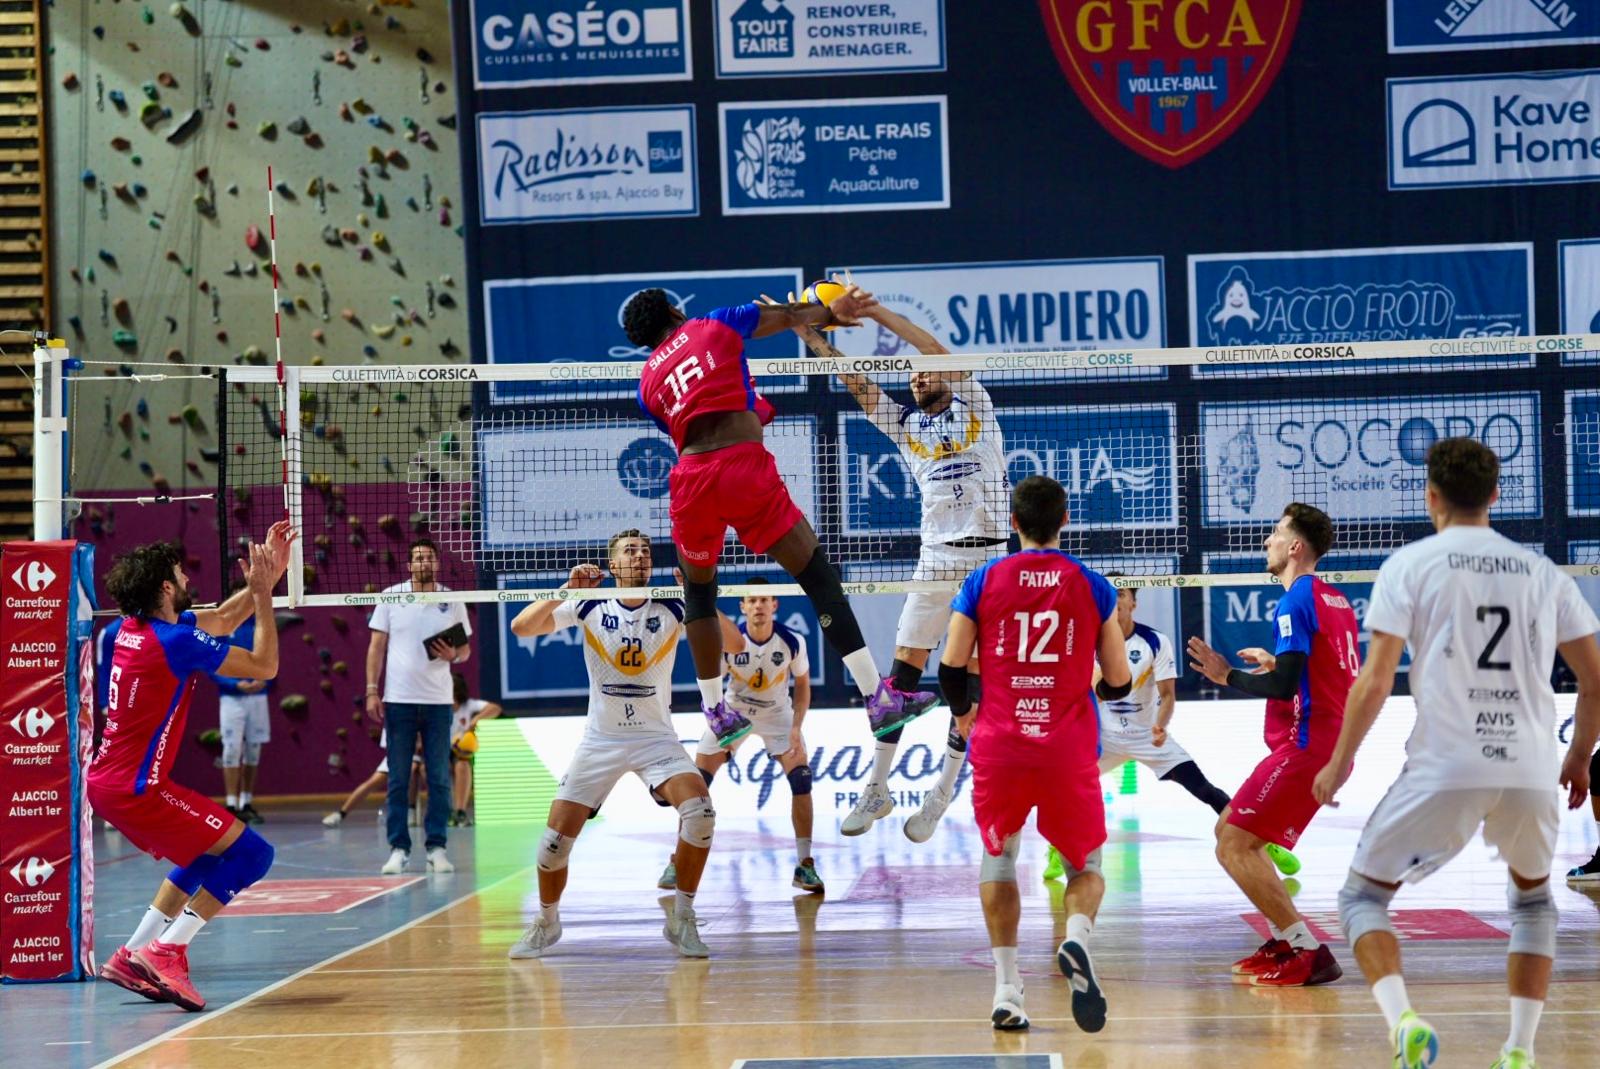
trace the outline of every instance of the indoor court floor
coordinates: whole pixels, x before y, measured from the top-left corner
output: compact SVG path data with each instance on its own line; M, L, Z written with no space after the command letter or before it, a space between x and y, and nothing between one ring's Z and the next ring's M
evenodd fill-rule
M1065 932L1060 885L1041 881L1043 843L1030 831L1023 858L1022 959L1031 1032L999 1035L988 1024L993 974L975 889L981 844L971 819L951 820L923 847L901 834L908 804L856 840L838 836L836 815L818 821L816 854L827 895L795 892L786 804L757 819L720 804L716 843L697 905L710 961L679 960L660 934L668 898L653 886L675 834L668 815L592 823L574 850L560 943L545 960L509 962L504 955L535 907L535 826L481 827L452 831L453 876L410 875L388 881L374 875L386 855L372 810L362 810L337 831L321 828L316 811L270 811L262 830L279 849L271 880L312 881L269 886L250 915L226 914L203 931L192 949L193 976L213 1008L199 1016L143 1001L105 983L9 988L0 997L0 1066L226 1069L337 1067L769 1069L849 1064L854 1069L1207 1066L1273 1069L1390 1063L1382 1020L1335 925L1335 898L1364 820L1399 763L1388 753L1360 767L1339 809L1323 810L1302 841L1298 903L1325 932L1348 973L1340 983L1308 990L1260 990L1231 983L1228 965L1261 942L1248 906L1212 858L1211 814L1179 788L1141 774L1132 795L1117 772L1108 776L1107 900L1091 944L1111 1009L1105 1031L1091 1037L1076 1030L1052 951ZM1503 974L1507 924L1503 871L1479 840L1442 872L1396 899L1413 1001L1442 1030L1441 1066L1490 1065L1507 1024ZM1600 887L1583 894L1556 877L1560 947L1537 1050L1543 1068L1600 1064ZM97 956L102 961L127 934L164 869L104 833L98 840ZM1586 860L1596 843L1588 807L1564 821L1557 869ZM1219 784L1231 787L1233 770L1206 769Z

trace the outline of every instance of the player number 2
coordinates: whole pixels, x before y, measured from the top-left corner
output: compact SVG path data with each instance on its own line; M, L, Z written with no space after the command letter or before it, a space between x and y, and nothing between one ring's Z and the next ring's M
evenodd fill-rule
M1491 659L1498 645L1502 640L1510 625L1511 615L1509 608L1495 605L1481 605L1476 608L1476 617L1479 622L1484 622L1491 616L1497 619L1498 623L1494 632L1477 659L1477 668L1489 670L1510 670L1512 666L1509 661L1497 661Z
M667 374L666 380L673 393L674 400L682 400L693 384L705 376L697 356L691 356Z
M1018 661L1038 663L1059 662L1059 654L1047 650L1047 646L1057 631L1059 624L1059 613L1055 609L1031 614L1020 612L1013 614L1019 625L1019 638ZM1029 647L1029 626L1042 629L1030 654Z

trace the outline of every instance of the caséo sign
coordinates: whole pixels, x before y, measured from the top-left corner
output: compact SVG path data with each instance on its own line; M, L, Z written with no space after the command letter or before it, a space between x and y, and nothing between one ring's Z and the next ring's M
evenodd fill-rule
M1175 412L1171 405L1052 408L1016 408L999 410L998 418L1005 441L1009 480L1012 485L1033 474L1044 474L1059 481L1067 491L1072 526L1079 529L1172 527L1178 523ZM848 411L840 415L838 455L843 534L916 534L920 529L920 494L901 453L860 411Z
M1204 521L1207 526L1275 522L1290 501L1303 501L1323 509L1338 520L1425 520L1426 454L1433 443L1445 437L1469 436L1491 447L1501 460L1500 498L1495 514L1504 517L1538 517L1543 509L1539 396L1529 393L1481 394L1199 405L1204 457Z
M567 84L690 80L692 67L687 0L472 0L474 85L481 89Z

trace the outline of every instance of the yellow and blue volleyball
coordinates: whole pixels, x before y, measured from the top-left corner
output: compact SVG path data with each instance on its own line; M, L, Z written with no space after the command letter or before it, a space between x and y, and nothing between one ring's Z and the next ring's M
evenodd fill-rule
M836 282L824 280L811 283L806 287L801 298L808 303L828 305L846 292L846 287ZM837 327L827 326L823 330L833 330Z

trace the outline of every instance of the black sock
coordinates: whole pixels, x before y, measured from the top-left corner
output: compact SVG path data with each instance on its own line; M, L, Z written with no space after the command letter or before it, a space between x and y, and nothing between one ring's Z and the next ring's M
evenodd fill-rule
M831 563L825 549L819 545L807 565L793 577L809 598L818 616L819 624L830 647L841 657L846 657L864 648L865 644L859 625L843 589L838 572Z
M1160 779L1177 783L1219 814L1231 802L1230 796L1209 782L1194 761L1190 760L1179 765Z
M968 745L968 740L962 737L956 728L953 717L949 726L947 737L947 747L954 752L966 753ZM969 681L975 677L969 676Z

